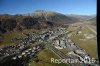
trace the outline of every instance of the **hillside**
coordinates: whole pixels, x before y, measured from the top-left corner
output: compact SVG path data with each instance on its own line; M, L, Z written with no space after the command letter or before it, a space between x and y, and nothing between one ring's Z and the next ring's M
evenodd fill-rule
M25 29L37 29L46 28L50 28L55 26L59 26L63 24L63 23L66 24L75 23L76 22L83 21L87 20L91 18L91 16L86 16L76 15L70 14L72 15L66 15L59 13L50 11L38 10L36 11L32 12L34 13L26 14L15 14L17 15L2 14L0 16L0 33L4 33L10 31L21 31Z
M96 26L97 24L97 23L96 21L97 17L93 17L95 18L90 18L92 19L88 20L89 21L91 25Z
M56 23L70 23L74 22L71 18L66 16L66 15L59 13L50 11L38 10L36 11L34 11L34 12L30 14L26 14L26 15L31 16L36 18L40 21L48 21Z
M77 21L84 21L89 20L95 17L95 15L88 15L90 16L86 15L81 15L71 14L67 14L66 16L71 18L72 20Z
M74 22L70 19L70 18L65 16L65 15L59 13L48 11L36 11L30 14L19 14L15 15L3 14L0 15L0 33L4 33L10 31L15 31L13 30L17 31L15 30L21 31L25 29L36 29L47 28L51 27L50 28L54 26L61 25L63 24L61 23L66 23L66 24Z
M96 21L97 17L93 17L95 18L92 18L88 21Z

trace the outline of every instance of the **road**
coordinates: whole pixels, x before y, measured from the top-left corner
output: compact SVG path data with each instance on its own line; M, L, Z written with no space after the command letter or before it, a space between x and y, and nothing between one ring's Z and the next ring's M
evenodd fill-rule
M56 37L58 37L56 36L54 37L51 39L51 38L47 40L47 44L46 42L48 48L52 51L58 56L62 59L70 59L70 57L69 57L62 52L58 50L58 49L53 46L52 45L52 40ZM68 65L66 66L78 66L75 64L69 63L65 63ZM59 36L60 35L62 34L57 35ZM66 34L65 32L64 34Z
M62 52L58 50L58 49L53 46L51 45L53 44L49 44L48 42L47 47L52 51L58 56L62 59L69 59L71 57L69 57ZM69 66L77 66L75 64L67 63L66 62L67 66L71 65Z

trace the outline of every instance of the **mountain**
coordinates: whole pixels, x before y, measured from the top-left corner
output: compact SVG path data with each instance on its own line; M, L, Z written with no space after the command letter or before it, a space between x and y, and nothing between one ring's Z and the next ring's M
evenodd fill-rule
M89 20L90 21L95 21L96 22L97 17L94 17Z
M81 15L71 14L67 14L66 16L71 18L72 19L76 21L84 21L89 20L94 17L96 16L94 15Z
M9 31L13 31L16 30L14 31L18 30L21 31L25 29L34 29L32 28L36 29L47 28L51 28L55 26L55 27L58 26L62 25L64 23L69 24L67 23L72 23L72 20L68 17L67 17L64 15L59 13L48 11L39 10L37 11L32 12L34 13L28 14L20 14L14 15L4 14L0 15L0 33L4 33Z
M37 29L46 28L50 28L58 26L61 26L65 24L76 23L74 22L83 21L91 18L89 17L91 16L87 16L75 15L66 15L59 13L51 11L39 10L35 11L33 13L27 14L15 14L17 15L2 14L0 16L0 32L3 33L10 31L17 31L15 30L21 31L25 29Z
M32 12L34 13L28 14L26 15L30 16L29 15L33 17L38 19L40 21L48 21L56 23L70 23L74 22L72 19L63 14L55 12L50 11L38 10L36 11Z
M89 20L88 20L92 25L96 26L97 24L96 20L97 18L98 17L94 17L92 18Z

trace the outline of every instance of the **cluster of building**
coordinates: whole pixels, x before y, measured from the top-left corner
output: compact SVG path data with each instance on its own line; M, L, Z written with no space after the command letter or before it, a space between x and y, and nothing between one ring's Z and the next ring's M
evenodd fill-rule
M29 46L24 44L19 44L12 46L8 46L0 49L0 57L5 56L9 56L14 54L19 53L28 48L29 48Z
M72 51L68 53L68 56L73 59L78 59L79 63L83 65L83 64L88 66L89 65L93 66L96 65L98 66L99 63L98 60L94 59L96 58L92 58L83 50L79 49L79 50Z
M13 60L16 60L25 58L30 59L40 50L42 50L40 49L44 47L42 46L40 46L37 44L39 46L31 47L34 41L35 42L42 42L46 41L51 38L55 36L64 32L66 30L63 28L55 28L53 29L51 31L51 29L47 31L43 30L45 31L39 32L40 31L36 32L24 33L23 32L21 36L14 36L16 37L12 38L12 41L16 41L14 42L18 44L12 46L8 46L0 49L0 61L2 61L5 57L7 61L8 57ZM21 62L23 60L19 61Z
M38 45L31 47L32 46L28 46L24 44L25 45L21 45L9 46L5 48L0 49L0 66L3 66L1 65L6 66L8 65L6 64L10 64L12 66L15 64L15 66L21 66L22 63L22 66L25 66L28 61L36 56L36 53L43 49L43 45ZM12 62L11 63L11 61L12 61ZM18 64L20 65L17 65Z
M20 36L16 36L11 40L16 42L19 43L13 46L8 46L0 49L0 61L1 61L6 57L12 56L11 57L10 59L14 60L12 61L17 61L17 60L22 63L25 64L26 64L26 60L28 60L34 57L36 53L42 49L43 49L43 47L41 43L47 41L47 42L51 42L52 43L51 45L58 49L68 48L72 51L68 53L68 56L71 58L77 58L83 62L86 62L85 58L86 59L91 59L91 57L85 52L86 51L82 49L77 46L76 43L73 42L70 38L71 34L65 35L67 32L68 31L64 28L59 27L55 28L46 30L48 31L42 30L37 31L39 32L21 33L24 35ZM37 45L36 46L32 46L34 43L35 41ZM40 42L40 44L38 45L37 41L38 42ZM79 30L80 31L82 27L80 27Z
M25 35L21 36L17 36L12 39L12 41L18 41L20 43L29 43L33 41L39 41L40 42L45 41L55 36L56 35L60 34L65 32L65 28L55 28L51 30L50 28L48 31L43 30L45 31L41 31L37 33L36 32L26 33L22 33Z
M59 37L53 40L53 44L52 44L55 48L60 49L66 48L67 46L67 39L65 37L59 38Z
M93 58L87 53L86 52L84 49L82 49L75 44L77 43L72 43L74 42L70 39L68 39L68 43L69 42L67 45L70 50L71 48L71 51L66 55L73 59L78 59L80 63L84 63L86 65L98 65L98 61L94 58Z
M12 58L12 59L16 60L15 59L19 58L28 57L28 59L34 58L32 57L40 50L41 50L42 47L38 46L34 46L36 47L32 47L24 51L17 55Z

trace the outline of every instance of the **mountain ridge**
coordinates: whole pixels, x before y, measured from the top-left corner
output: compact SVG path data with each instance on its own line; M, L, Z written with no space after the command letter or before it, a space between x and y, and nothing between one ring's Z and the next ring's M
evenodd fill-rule
M64 24L68 24L78 22L80 21L80 17L78 18L75 17L77 16L70 16L55 12L52 11L38 10L36 11L35 11L29 14L18 14L14 15L6 14L1 14L0 17L0 30L1 28L0 32L3 32L12 31L16 29L18 30L29 29L34 29L32 28L37 29L52 27L59 25L59 26ZM86 20L85 18L84 20Z

